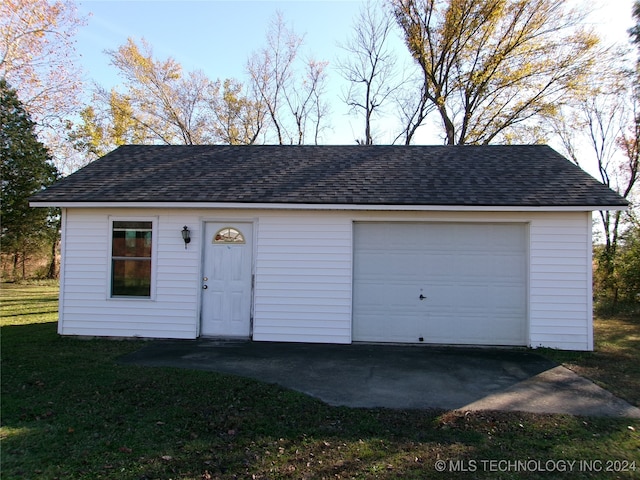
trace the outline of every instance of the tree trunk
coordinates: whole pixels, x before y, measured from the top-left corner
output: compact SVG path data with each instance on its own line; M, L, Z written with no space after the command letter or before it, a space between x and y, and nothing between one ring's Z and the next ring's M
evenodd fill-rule
M448 115L446 109L444 105L439 105L438 110L441 116L446 133L447 145L456 145L455 132L455 127Z
M57 249L59 241L58 236L56 236L52 243L51 254L51 260L49 264L47 275L47 279L57 279Z
M17 280L18 271L19 259L19 254L16 250L13 255L13 272L12 276L14 281Z
M22 276L23 281L26 277L26 252L23 251L21 257Z

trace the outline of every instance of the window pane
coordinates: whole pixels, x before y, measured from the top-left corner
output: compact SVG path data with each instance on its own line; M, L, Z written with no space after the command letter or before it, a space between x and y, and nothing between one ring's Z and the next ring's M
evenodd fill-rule
M215 235L212 243L246 243L243 234L238 230L232 227L226 227L219 230Z
M151 222L114 222L112 248L112 256L117 257L151 257L151 238L152 240Z
M112 296L129 296L150 297L151 271L151 263L150 259L114 259L112 262L112 288L111 292Z
M151 297L151 266L152 232L153 223L149 221L114 221L112 235L112 263L111 296Z
M152 230L152 222L146 221L114 221L113 226L114 230Z

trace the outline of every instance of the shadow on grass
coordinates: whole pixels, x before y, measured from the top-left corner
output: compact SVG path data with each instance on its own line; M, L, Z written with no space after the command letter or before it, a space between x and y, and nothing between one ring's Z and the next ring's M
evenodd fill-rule
M59 309L55 308L50 308L52 309L40 310L31 310L27 312L13 313L12 312L11 317L19 317L26 316L31 317L35 315L44 315L57 314ZM6 325L9 326L14 326L12 325Z
M7 300L2 300L2 306L3 310L8 310L14 307L23 307L26 299L30 304L49 303L55 303L57 308L57 303L58 299L57 295L50 295L48 296L32 296L20 298L15 298Z
M32 323L28 323L16 325L5 325L0 328L2 333L0 340L2 347L2 358L5 359L5 355L10 355L16 348L20 347L24 344L28 344L32 348L37 350L40 345L38 342L43 342L47 343L56 342L60 340L57 334L57 321L48 321L50 322ZM38 354L38 351L25 352L25 354Z

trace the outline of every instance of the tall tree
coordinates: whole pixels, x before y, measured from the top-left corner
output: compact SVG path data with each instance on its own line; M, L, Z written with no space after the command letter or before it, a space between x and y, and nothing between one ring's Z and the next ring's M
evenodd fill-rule
M631 40L631 43L635 45L637 50L636 65L636 75L635 92L636 98L640 101L640 0L636 0L632 9L632 18L635 19L636 24L629 32ZM640 113L636 118L636 124L640 122Z
M636 45L640 53L640 0L636 0L633 5L632 10L632 16L636 22L635 26L630 29L629 33L631 37L631 41Z
M73 163L68 146L65 141L68 117L78 112L81 107L82 80L80 69L77 65L74 38L78 28L85 24L85 19L78 16L75 3L63 0L1 0L0 5L0 77L4 77L17 91L18 96L36 124L36 132L40 140L46 143L58 166L67 171L66 163Z
M581 105L584 127L588 135L589 144L596 159L600 178L603 183L616 191L625 198L629 197L638 178L638 154L629 134L633 134L634 114L637 109L630 87L628 74L621 72L617 83L606 85L606 89L587 99ZM615 259L620 233L622 212L601 211L600 214L604 232L606 258Z
M284 95L292 121L293 127L290 131L290 142L299 144L310 143L318 144L320 140L320 135L323 129L322 121L328 110L328 106L323 99L327 75L326 70L328 62L310 59L306 62L304 71L297 80L293 82L289 89L284 89Z
M130 37L126 43L115 50L107 51L112 63L124 80L123 91L114 88L109 90L97 86L94 92L93 103L81 110L80 121L69 126L67 136L74 148L91 160L122 144L204 144L218 141L211 113L211 106L214 102L213 95L218 94L218 86L200 71L183 73L181 64L172 58L160 59L154 57L152 48L143 38L139 45Z
M69 137L78 151L85 152L92 160L101 156L108 152L105 148L106 142L105 138L106 134L105 129L98 123L94 106L89 105L80 112L81 123L74 128L70 125L71 130L69 133Z
M74 3L65 1L29 0L3 0L0 4L0 75L16 88L20 99L34 121L41 127L61 119L78 106L78 96L81 92L82 85L79 71L73 62L75 49L73 41L77 28L83 24L84 20L78 17Z
M244 145L256 143L264 128L266 109L260 99L250 99L244 91L244 87L239 81L232 79L227 79L223 82L217 81L212 87L214 91L211 96L211 109L214 120L213 125L213 132L216 139L225 144L234 145Z
M125 80L127 91L121 99L126 98L131 109L119 113L131 115L131 120L152 135L154 140L160 143L201 144L210 141L206 111L209 100L207 96L212 83L200 70L183 74L181 65L171 57L165 60L155 59L150 45L143 39L140 46L130 37L126 44L115 50L108 51L111 61ZM108 98L112 108L118 108L111 93Z
M131 99L127 94L123 94L114 89L108 92L98 87L93 104L86 106L79 114L80 122L69 124L67 134L68 139L75 150L82 153L85 162L94 160L120 145L131 144L153 144L159 141L151 128L144 123L137 120L145 114L141 112L135 112Z
M55 240L58 234L56 215L51 210L31 208L28 203L29 197L55 181L58 176L57 171L45 146L36 138L35 125L19 100L15 91L11 89L5 79L0 79L0 153L1 161L0 172L2 191L2 205L1 209L2 223L0 234L2 252L13 256L14 276L19 273L19 265L22 265L22 277L26 260L46 242L52 242L53 263L55 260Z
M599 211L604 234L604 245L598 257L598 268L604 280L603 285L611 303L615 307L619 301L620 283L619 268L621 264L620 244L625 234L627 219L634 216L634 194L640 178L640 150L638 140L640 136L640 102L631 85L635 76L626 72L627 88L609 92L586 102L583 106L592 148L596 154L601 181L631 202L631 211L625 215L622 211Z
M553 114L569 93L579 90L597 57L598 37L581 26L582 14L567 8L568 0L391 0L396 18L404 34L406 45L423 73L424 93L439 115L447 144L485 144L502 140L534 116Z
M325 87L327 62L308 60L304 66L304 73L300 74L299 59L300 49L304 39L286 25L282 14L278 13L271 22L266 39L266 46L253 54L247 63L247 71L249 75L251 88L256 101L265 106L269 122L267 126L273 129L276 142L280 144L298 144L307 143L311 135L315 143L319 143L319 136L327 110L327 106L322 94Z
M635 76L624 63L617 62L613 57L604 62L609 67L592 82L589 89L590 95L578 101L570 108L563 108L563 117L553 121L556 136L561 139L566 155L583 168L588 168L590 159L597 169L595 175L606 185L631 202L631 212L611 211L599 211L599 231L602 236L602 244L596 251L597 268L595 274L600 298L605 299L613 306L617 303L621 286L619 271L621 250L628 236L626 231L634 215L634 199L640 179L640 152L638 148L639 122L639 101ZM617 59L624 59L624 55L618 55Z
M303 41L302 37L298 36L286 27L282 14L278 13L271 23L267 36L267 45L252 55L247 64L247 69L256 97L266 106L271 124L275 130L278 144L284 144L287 140L287 131L282 111L284 107L284 91L288 88L292 81L294 64L299 48Z
M380 5L369 0L363 5L354 22L351 36L347 42L340 47L347 53L338 63L338 68L343 78L349 82L348 88L343 94L343 99L353 113L363 118L363 139L357 139L358 143L369 145L374 143L373 125L375 116L382 113L386 103L398 89L402 82L398 80L400 73L396 67L397 55L392 49L389 43L394 25L393 17L385 14Z
M394 102L396 106L396 114L400 123L401 129L394 140L394 143L400 140L406 145L410 145L418 129L422 126L429 115L435 110L435 106L430 102L426 92L426 87L415 75L410 77L404 87L398 90L394 95Z

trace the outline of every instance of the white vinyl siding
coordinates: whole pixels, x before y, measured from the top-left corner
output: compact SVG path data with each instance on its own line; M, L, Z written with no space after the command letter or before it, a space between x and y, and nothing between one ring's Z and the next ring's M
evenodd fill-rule
M565 214L546 215L531 224L530 287L530 343L532 347L540 346L573 350L593 350L592 323L591 249L591 213Z
M195 338L197 334L198 301L199 287L197 275L200 263L200 251L199 242L192 242L186 251L180 233L185 221L185 215L157 215L157 211L123 209L116 211L89 209L67 209L65 219L62 289L61 298L59 332L66 335L171 338ZM110 298L110 256L109 243L111 223L109 219L147 219L154 216L154 246L157 250L153 256L152 275L154 282L152 298ZM192 218L192 235L198 235L196 218Z
M349 216L316 213L312 215L293 214L286 216L266 216L260 219L257 240L253 338L257 340L329 343L349 343L351 339L351 222Z
M202 283L202 227L207 221L234 222L252 222L255 227L253 318L253 340L346 343L351 341L353 250L353 222L479 222L492 223L513 222L528 225L526 344L532 347L542 346L565 349L588 350L593 348L591 300L591 215L587 212L472 212L302 211L239 209L103 208L68 208L64 211L59 332L68 335L169 338L195 338L199 335ZM109 299L109 217L156 218L156 256L154 262L155 295L153 299ZM184 224L190 228L192 241L186 249L180 233Z

